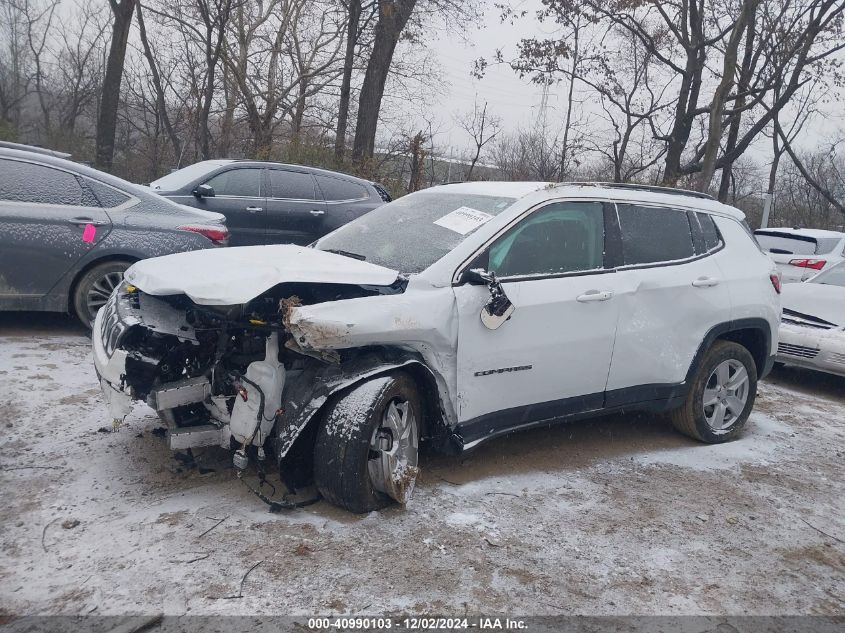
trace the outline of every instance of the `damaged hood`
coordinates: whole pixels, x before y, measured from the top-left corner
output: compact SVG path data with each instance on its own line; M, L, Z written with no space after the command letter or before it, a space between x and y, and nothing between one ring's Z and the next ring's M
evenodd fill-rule
M782 291L782 304L784 308L806 315L818 318L840 326L845 325L845 287L816 283L804 283L784 284Z
M238 305L246 303L278 284L288 282L386 286L396 281L399 272L384 267L340 255L305 247L290 245L268 245L201 250L175 254L139 261L126 271L125 280L152 296L185 294L195 303L205 305Z

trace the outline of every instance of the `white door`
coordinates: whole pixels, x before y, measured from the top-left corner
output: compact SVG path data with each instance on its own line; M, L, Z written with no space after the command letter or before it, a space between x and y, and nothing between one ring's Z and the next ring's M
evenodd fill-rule
M612 351L618 312L613 271L604 271L604 229L603 204L595 202L555 202L538 209L501 235L482 256L488 270L496 273L515 310L509 320L495 330L488 329L480 320L480 312L490 296L486 286L463 284L455 288L459 319L458 342L458 415L465 447L495 433L567 414L601 408Z
M710 329L722 322L730 322L731 303L727 284L714 255L722 247L709 215L694 216L680 209L619 204L617 208L621 233L624 266L617 271L619 290L617 297L620 313L614 352L607 385L607 407L669 398L677 386L683 383L695 355ZM710 231L704 240L699 217ZM692 228L701 236L694 244Z

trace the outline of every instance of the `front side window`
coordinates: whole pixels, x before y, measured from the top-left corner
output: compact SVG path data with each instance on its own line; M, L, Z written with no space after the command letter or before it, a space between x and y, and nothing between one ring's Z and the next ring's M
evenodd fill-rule
M254 197L261 197L261 176L262 170L257 168L239 168L225 171L214 176L205 183L214 189L215 196Z
M603 268L604 238L604 218L602 202L557 202L540 209L521 221L493 244L489 250L488 269L501 277L510 277L559 274L599 269Z
M84 206L97 206L83 199L83 191L75 176L71 173L41 165L21 161L1 159L0 164L0 200L49 205Z
M307 200L315 200L316 198L313 178L310 174L283 170L271 169L269 173L271 193L272 197L278 199Z
M677 209L653 207L631 204L618 204L617 208L622 239L623 255L623 265L637 265L680 260L693 257L695 253L689 220L686 211Z

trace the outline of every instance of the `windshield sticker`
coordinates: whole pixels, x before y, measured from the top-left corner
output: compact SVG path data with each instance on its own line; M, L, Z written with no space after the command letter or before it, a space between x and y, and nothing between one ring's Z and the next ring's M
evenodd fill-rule
M461 235L465 235L492 219L495 216L469 207L462 206L433 222L435 224L455 232Z

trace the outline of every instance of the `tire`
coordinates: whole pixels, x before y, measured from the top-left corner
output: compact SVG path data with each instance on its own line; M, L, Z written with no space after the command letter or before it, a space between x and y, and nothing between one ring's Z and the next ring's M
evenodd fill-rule
M416 383L405 372L395 372L366 381L346 392L328 406L321 420L314 449L314 478L319 491L330 502L354 513L364 513L379 509L396 502L407 503L417 477L419 434L422 409ZM394 434L394 429L407 429L407 434L402 430Z
M122 281L125 270L131 266L130 262L115 260L100 263L96 265L82 275L76 283L72 299L73 308L77 317L87 328L91 328L97 312L106 302L111 291Z
M683 406L670 413L671 421L677 430L697 440L708 443L721 443L735 439L743 430L754 404L757 388L757 371L754 359L746 348L734 342L719 340L707 351L696 373ZM721 424L719 418L720 405L725 408ZM705 407L705 394L709 403L716 402ZM742 384L743 369L746 379ZM723 370L727 367L727 375ZM720 383L724 385L719 389Z

